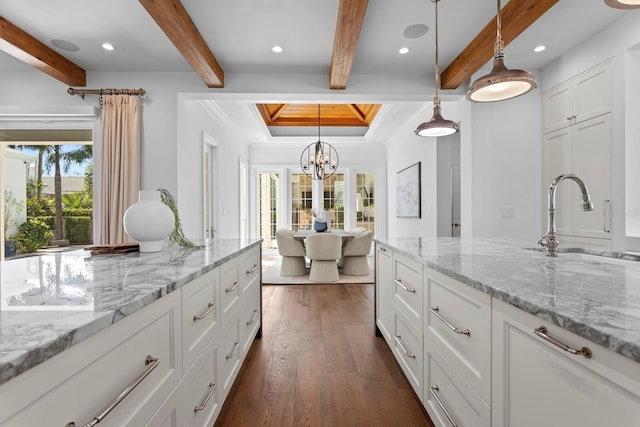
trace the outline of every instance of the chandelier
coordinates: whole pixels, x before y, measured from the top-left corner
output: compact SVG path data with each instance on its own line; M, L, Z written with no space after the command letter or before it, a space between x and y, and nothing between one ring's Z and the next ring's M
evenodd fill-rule
M318 141L314 143L309 144L303 151L300 158L300 163L302 170L305 174L315 180L323 180L328 178L334 174L337 168L339 160L338 154L334 147L330 144L320 140L320 104L318 104Z

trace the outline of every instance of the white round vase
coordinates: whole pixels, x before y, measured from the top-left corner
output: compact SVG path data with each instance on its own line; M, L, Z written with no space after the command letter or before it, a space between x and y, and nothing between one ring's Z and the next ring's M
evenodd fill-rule
M123 219L123 224L126 232L134 239L139 242L139 248L140 252L156 252L161 251L165 240L173 231L175 224L175 218L171 209L161 201L161 193L158 191L139 191L139 201L130 206L125 212Z

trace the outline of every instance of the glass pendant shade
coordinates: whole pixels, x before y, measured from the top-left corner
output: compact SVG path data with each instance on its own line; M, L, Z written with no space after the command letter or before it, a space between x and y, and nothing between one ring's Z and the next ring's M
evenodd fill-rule
M619 9L627 9L640 8L640 0L605 0L605 2L608 6Z
M439 100L434 102L434 109L432 118L427 122L423 122L416 128L415 132L418 136L431 137L447 136L458 132L459 128L457 123L453 121L444 119L440 113L441 109Z
M504 64L504 55L499 54L494 57L493 68L490 73L479 78L470 86L467 92L467 99L474 102L492 102L510 99L524 94L536 88L537 84L533 76L530 72L523 70L508 70Z
M435 92L433 112L432 118L429 121L421 123L415 130L416 135L426 137L436 137L450 135L459 132L459 127L457 123L453 121L444 119L441 114L441 101L438 92L440 84L439 78L438 55L438 4L440 0L432 0L435 4Z
M497 0L497 13L496 17L497 25L497 34L494 46L493 68L490 73L479 78L471 84L466 95L467 99L474 102L492 102L510 99L527 93L538 86L533 76L530 72L523 70L511 70L506 67L504 63L503 42L501 34L501 5L500 0Z

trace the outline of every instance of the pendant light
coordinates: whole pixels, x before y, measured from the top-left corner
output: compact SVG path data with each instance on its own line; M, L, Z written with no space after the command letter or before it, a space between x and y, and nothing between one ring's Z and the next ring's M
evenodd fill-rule
M640 8L640 0L605 0L605 2L608 6L619 9L627 9Z
M490 73L479 78L469 87L466 96L468 100L475 102L492 102L510 99L524 94L532 90L537 87L536 81L530 72L523 70L508 70L504 64L504 55L503 51L504 45L501 34L501 1L497 0L497 37L494 47L493 68Z
M328 178L336 172L339 160L338 153L331 144L321 141L320 136L320 104L318 104L318 140L314 143L308 145L303 151L301 155L300 162L301 168L305 175L309 176L314 180L323 180Z
M435 91L433 115L430 121L420 124L414 132L419 136L434 137L450 135L458 132L459 129L458 124L453 121L444 119L441 114L441 100L439 96L438 91L440 84L438 61L438 4L440 0L432 0L435 4Z

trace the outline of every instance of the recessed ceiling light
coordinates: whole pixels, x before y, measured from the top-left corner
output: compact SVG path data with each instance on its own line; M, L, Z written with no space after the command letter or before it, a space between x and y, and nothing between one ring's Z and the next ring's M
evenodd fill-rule
M534 52L538 53L543 51L546 50L546 46L542 45L540 45L534 48Z
M410 49L406 47L401 47L403 48L400 48L398 52L402 55L407 54L410 50Z
M271 48L271 50L275 53L279 53L283 52L283 48L281 46L277 45L276 45Z
M103 49L111 51L115 49L113 45L107 42L106 42L102 44L102 47Z

